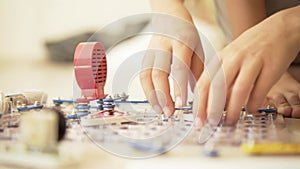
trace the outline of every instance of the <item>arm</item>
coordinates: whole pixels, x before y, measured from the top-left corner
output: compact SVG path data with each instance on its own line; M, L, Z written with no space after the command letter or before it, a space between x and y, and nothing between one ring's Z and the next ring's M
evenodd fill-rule
M279 16L277 17L281 17L281 21L280 19L279 22L283 22L283 28L281 29L284 29L286 35L290 37L294 43L295 47L295 50L300 51L300 5L297 6L283 11L278 14ZM293 33L293 35L290 34Z
M162 0L164 1L158 0L150 0L150 5L153 12L154 12L171 15L176 16L189 22L192 23L192 19L189 13L185 7L184 8L183 0Z
M225 0L225 4L227 9L229 20L231 27L232 33L234 37L232 38L234 39L236 38L245 31L263 20L266 18L265 0L250 0L252 1L246 0Z

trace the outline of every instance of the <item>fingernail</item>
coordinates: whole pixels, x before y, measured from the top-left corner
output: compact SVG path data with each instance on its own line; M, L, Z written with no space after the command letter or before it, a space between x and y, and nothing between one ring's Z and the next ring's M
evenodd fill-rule
M200 118L198 117L196 117L194 123L195 127L198 128L203 126L203 125Z
M175 118L178 118L179 114L179 111L175 111L173 115Z
M170 117L171 113L170 109L168 107L164 107L163 112L164 110L164 114L168 117Z
M161 108L159 107L161 106L155 105L153 106L153 110L157 113L161 114L162 112Z
M175 106L178 107L182 107L182 99L180 97L176 97L175 102Z

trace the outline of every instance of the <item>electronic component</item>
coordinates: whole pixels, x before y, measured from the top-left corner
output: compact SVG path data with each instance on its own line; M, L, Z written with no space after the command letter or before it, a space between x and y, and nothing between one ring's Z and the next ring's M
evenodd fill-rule
M18 91L3 93L1 91L0 102L0 112L2 112L2 114L8 114L12 112L23 111L33 109L39 109L43 107L43 106L46 102L47 98L47 94L43 92L39 91L31 90L25 90L23 91Z
M107 65L106 56L104 48L102 44L98 42L87 42L83 43L80 43L76 48L74 56L74 70L77 83L81 90L82 97L75 100L78 102L87 102L92 100L101 99L105 98L106 96L104 93L104 86L106 81L107 71Z
M0 105L1 105L0 110L1 117L0 120L0 130L4 130L7 127L18 127L20 120L21 112L32 110L35 110L42 109L47 99L47 94L43 92L35 90L21 90L17 91L12 91L4 93L1 92Z
M59 151L58 146L58 141L62 140L65 134L66 129L64 117L58 110L54 109L43 108L42 110L36 110L24 111L20 117L20 122L19 131L17 134L17 140L13 140L16 138L7 138L6 141L1 141L0 148L0 162L7 164L19 165L29 167L43 166L49 168L55 168L63 166L73 165L75 161L74 161L65 155L66 154L62 155Z
M43 105L36 101L34 104L35 105L31 105L27 106L28 105L24 104L19 107L17 107L17 109L19 112L26 111L34 109L42 109L44 105Z
M274 155L295 154L300 154L300 144L298 143L280 143L273 142L275 143L264 143L246 144L242 144L242 148L245 152L253 155L268 154Z
M57 114L56 114L51 111L43 110L41 111L35 111L23 113L25 114L21 116L20 131L20 140L27 146L33 149L39 149L43 151L53 151L50 149L55 149L57 143L58 137L58 122L59 120Z

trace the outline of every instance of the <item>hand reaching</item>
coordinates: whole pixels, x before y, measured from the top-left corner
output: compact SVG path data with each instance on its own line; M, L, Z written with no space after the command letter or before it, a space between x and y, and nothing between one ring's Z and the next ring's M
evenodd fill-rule
M187 101L187 87L190 76L196 79L199 77L202 70L201 61L197 55L203 56L203 53L198 33L189 14L185 8L181 3L173 4L176 8L176 15L157 14L153 14L152 23L152 28L151 32L152 36L150 43L142 64L142 70L140 74L140 80L145 94L148 100L156 112L162 113L163 111L166 116L172 115L174 111L174 104L170 92L169 76L171 77L174 83L174 99L176 107L180 107L185 105ZM163 12L170 14L174 14L170 8L169 8Z
M224 108L227 112L226 123L232 125L238 120L241 107L245 105L249 112L255 112L262 103L266 95L273 85L278 81L281 76L287 69L299 51L299 26L295 22L300 23L299 17L293 17L295 13L299 14L299 6L293 9L278 13L268 18L259 24L246 31L240 36L220 52L218 53L218 57L206 58L205 67L205 73L202 74L196 85L195 94L194 106L193 110L198 113L203 125L208 118L211 119L216 123Z

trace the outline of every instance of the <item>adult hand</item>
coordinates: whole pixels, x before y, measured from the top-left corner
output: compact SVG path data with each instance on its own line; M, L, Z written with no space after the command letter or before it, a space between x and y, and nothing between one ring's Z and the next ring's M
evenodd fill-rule
M251 112L255 112L262 103L267 93L270 89L287 69L290 64L296 56L300 47L300 37L299 33L300 27L300 6L277 13L259 24L246 31L230 44L218 53L218 57L210 58L206 58L205 67L205 73L202 74L196 85L195 92L196 96L194 102L193 110L198 113L203 125L207 119L212 120L216 124L219 117L223 110L227 110L226 123L230 125L235 124L239 117L242 106L246 106L247 111Z

